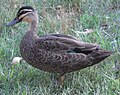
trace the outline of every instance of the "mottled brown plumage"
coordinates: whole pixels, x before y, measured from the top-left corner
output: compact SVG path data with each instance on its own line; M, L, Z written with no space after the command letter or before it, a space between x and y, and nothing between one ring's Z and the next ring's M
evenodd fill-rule
M24 36L20 44L20 51L21 55L26 62L34 67L35 67L41 70L53 73L57 73L61 76L60 80L63 81L64 77L63 77L64 74L79 70L93 65L97 64L112 54L112 52L100 48L97 44L93 44L81 42L78 39L71 36L66 35L62 34L53 34L41 36L37 36L38 18L36 10L29 6L22 6L24 7L20 8L15 19L6 26L11 26L19 22L24 21L28 22L30 24L30 28L29 29Z

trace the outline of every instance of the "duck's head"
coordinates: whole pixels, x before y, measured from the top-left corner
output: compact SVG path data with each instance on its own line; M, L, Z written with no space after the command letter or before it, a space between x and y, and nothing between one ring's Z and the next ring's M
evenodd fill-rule
M32 7L30 6L25 6L21 7L18 11L16 16L15 19L8 23L7 26L11 26L16 24L22 21L26 21L26 22L30 23L34 21L37 21L37 17L38 18L36 10Z

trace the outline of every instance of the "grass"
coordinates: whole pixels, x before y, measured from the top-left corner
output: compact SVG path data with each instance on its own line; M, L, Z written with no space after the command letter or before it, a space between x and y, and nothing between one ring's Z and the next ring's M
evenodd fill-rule
M119 73L120 67L120 4L119 0L30 0L0 0L0 57L0 95L120 95L120 71ZM106 49L116 51L113 55L105 60L99 64L76 72L71 73L66 75L67 76L64 85L61 87L56 87L52 85L53 74L52 74L38 70L32 67L25 62L24 61L19 64L12 66L11 63L12 59L16 56L20 56L19 49L19 44L22 37L24 35L28 25L24 22L9 28L5 27L5 24L10 21L14 18L17 11L21 5L30 5L34 7L38 10L39 18L39 35L42 35L52 33L60 33L69 34L75 36L81 40L87 42L98 43L102 47ZM83 31L86 29L92 29L94 32L86 35L78 33L77 31ZM60 19L57 18L57 12L60 16ZM55 8L60 6L60 10Z

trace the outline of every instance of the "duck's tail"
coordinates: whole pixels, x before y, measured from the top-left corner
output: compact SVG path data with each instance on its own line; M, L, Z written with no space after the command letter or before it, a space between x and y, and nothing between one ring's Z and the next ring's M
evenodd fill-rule
M110 55L114 53L113 51L103 50L104 49L100 49L98 50L94 50L92 53L88 54L88 58L90 58L92 62L91 61L92 64L91 65L97 64L98 63L102 61L106 58L110 56Z

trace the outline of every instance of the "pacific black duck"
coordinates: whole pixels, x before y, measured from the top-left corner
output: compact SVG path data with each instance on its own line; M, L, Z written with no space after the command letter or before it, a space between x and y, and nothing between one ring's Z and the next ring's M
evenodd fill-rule
M22 6L17 13L16 17L14 20L7 24L7 26L11 26L22 21L25 21L29 23L30 25L29 29L24 36L20 44L20 51L21 55L26 62L34 67L39 69L45 71L53 73L58 73L60 77L59 78L59 82L62 83L64 79L64 74L79 70L93 65L97 64L112 54L112 52L100 48L99 45L95 44L80 42L78 39L71 36L66 35L62 34L53 34L41 36L37 36L38 22L38 17L37 12L33 7L29 6Z

